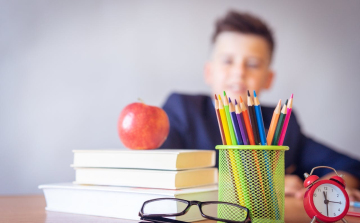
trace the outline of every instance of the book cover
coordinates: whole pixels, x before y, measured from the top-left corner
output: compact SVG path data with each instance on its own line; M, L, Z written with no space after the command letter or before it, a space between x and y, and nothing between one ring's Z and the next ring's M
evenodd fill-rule
M75 185L71 183L56 184L40 185L39 188L43 190L47 205L45 210L98 216L119 218L135 220L140 220L138 214L143 203L147 200L165 197L178 198L188 200L211 201L217 201L218 197L218 189L217 185L212 185L201 187L174 190L158 189L123 187L99 186L89 186ZM204 220L197 207L192 207L186 215L176 217L177 220L191 221Z
M75 168L76 174L76 179L74 183L79 184L101 185L118 186L141 187L154 188L173 189L186 188L213 184L218 182L218 172L217 168L206 168L187 170L172 171L168 170L159 170L137 169L90 168Z
M74 160L73 167L93 167L116 168L126 168L149 169L175 170L179 170L210 167L215 166L215 160L216 158L215 151L211 150L178 150L174 149L138 150L113 149L111 150L74 150Z

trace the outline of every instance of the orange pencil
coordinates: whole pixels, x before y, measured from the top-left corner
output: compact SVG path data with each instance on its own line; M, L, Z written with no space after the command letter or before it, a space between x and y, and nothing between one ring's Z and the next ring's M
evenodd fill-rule
M270 145L272 144L272 142L274 135L277 124L279 119L281 106L281 99L280 99L274 111L271 122L268 133L267 138L267 144Z
M240 107L242 111L242 113L244 120L246 128L246 129L248 136L250 145L255 145L255 142L252 128L250 122L249 115L246 107L240 95Z
M215 93L215 107L217 119L219 127L220 132L223 145L226 145L226 140L224 132L221 118L219 110L219 102Z

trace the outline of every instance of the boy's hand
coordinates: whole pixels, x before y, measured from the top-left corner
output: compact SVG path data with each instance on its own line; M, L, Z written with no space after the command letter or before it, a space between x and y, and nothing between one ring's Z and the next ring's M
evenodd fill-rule
M306 189L306 188L303 187L303 181L296 175L285 175L285 196L293 196L300 199L301 197L302 199L305 193Z
M349 188L345 190L347 191L350 201L360 201L360 191L356 189L352 188Z

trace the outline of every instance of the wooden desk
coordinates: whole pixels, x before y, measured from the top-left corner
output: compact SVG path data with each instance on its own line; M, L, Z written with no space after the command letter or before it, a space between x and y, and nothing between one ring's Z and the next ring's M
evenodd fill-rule
M99 217L75 214L62 213L58 212L45 211L46 202L44 196L40 195L36 195L32 196L4 196L0 197L0 223L66 223L80 223L84 222L109 223L134 223L138 221L127 220L111 218ZM310 222L310 218L306 215L301 201L294 198L285 197L285 221L290 223L295 222L303 223ZM347 216L346 218L349 222L360 222L360 218L358 218ZM214 221L201 221L201 223L209 223Z

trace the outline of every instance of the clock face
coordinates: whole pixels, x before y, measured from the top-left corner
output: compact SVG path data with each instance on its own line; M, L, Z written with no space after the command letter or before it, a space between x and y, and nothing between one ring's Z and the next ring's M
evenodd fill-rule
M343 213L346 206L346 199L342 191L336 186L332 184L325 183L318 186L315 190L313 194L313 201L316 208L322 215L329 217L336 217Z

